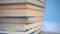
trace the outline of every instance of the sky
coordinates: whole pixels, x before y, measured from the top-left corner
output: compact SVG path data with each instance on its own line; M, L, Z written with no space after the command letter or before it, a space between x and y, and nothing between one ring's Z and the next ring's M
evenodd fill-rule
M44 11L45 9L44 14L44 24L43 31L47 31L56 32L60 32L60 0L46 0L45 4L46 2L45 7L45 8Z

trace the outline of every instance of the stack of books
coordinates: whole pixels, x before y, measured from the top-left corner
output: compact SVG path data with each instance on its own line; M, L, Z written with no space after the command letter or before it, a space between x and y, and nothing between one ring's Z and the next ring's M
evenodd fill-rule
M43 18L44 14L43 16L44 8L44 2L46 1L42 0L0 0L0 34L39 34L37 33L41 32L41 28L43 25Z

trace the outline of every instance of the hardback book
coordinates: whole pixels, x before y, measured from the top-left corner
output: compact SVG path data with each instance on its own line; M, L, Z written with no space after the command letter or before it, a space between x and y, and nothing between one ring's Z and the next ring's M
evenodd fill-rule
M42 7L38 7L32 4L22 3L18 3L16 4L0 4L0 10L16 10L27 9L31 10L42 11L43 13L43 8Z
M45 3L45 0L39 0L41 1Z
M26 9L23 9L19 10L0 10L0 17L3 16L43 16L42 12L32 10Z
M32 4L26 4L27 9L34 10L38 11L43 12L44 8L36 6L35 6Z
M34 33L34 34L38 34L42 31L40 30L39 30Z
M38 6L44 6L44 4L40 2L39 2L36 0L0 0L0 4L1 4L5 3L3 4L8 3L29 3L34 4Z
M26 3L19 3L21 4L17 3L19 4L0 4L0 10L17 10L26 9Z
M42 16L40 19L40 17L36 17L32 18L34 17L28 18L14 18L10 17L12 18L0 18L0 24L15 24L16 22L16 24L20 23L23 24L27 24L25 23L29 24L41 21L43 21L43 20Z
M37 30L29 34L39 34L43 31L40 29L38 30Z
M31 30L38 27L42 27L43 23L41 22L36 22L38 23L26 24L0 24L0 31L21 31L22 32Z
M31 3L37 5L35 6L39 6L44 7L44 4L40 2L39 2L36 0L27 0L28 3Z
M41 33L41 27L38 27L29 31L24 32L16 31L10 32L12 31L0 31L0 34L38 34L36 33L40 31Z

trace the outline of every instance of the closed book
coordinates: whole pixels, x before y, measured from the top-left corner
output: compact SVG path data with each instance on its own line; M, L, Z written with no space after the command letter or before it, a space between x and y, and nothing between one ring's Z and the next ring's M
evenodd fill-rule
M41 33L41 28L40 30L34 31L33 34L37 34Z
M0 4L0 10L16 10L27 9L34 10L43 11L43 8L32 5L33 4L21 3L22 4L16 3L18 4Z
M41 29L34 31L31 33L29 34L37 34L41 33Z
M35 6L32 4L26 4L27 9L34 10L38 11L43 12L44 8L36 6Z
M4 30L11 31L16 31L20 30L21 32L28 31L35 28L40 27L42 27L43 23L41 22L36 22L38 23L26 24L28 25L24 24L0 24L0 31L6 31Z
M42 16L44 15L40 13L40 12L32 10L24 9L20 10L0 10L0 17L3 16Z
M26 1L32 4L36 4L34 5L44 7L44 4L40 2L39 2L36 0L28 0Z
M16 3L21 2L19 3L24 3L28 0L0 0L0 3Z
M1 4L5 3L3 4L8 3L30 3L41 6L44 6L44 4L40 2L39 2L36 0L0 0L0 4Z
M26 8L26 3L21 3L23 4L0 4L0 10L17 10L26 9L27 7Z
M0 31L1 34L32 34L30 33L35 34L32 32L37 32L38 30L42 31L41 30L40 28L42 27L38 27L29 31L24 32L16 31L12 32L4 31Z
M32 23L36 22L43 21L43 18L36 17L34 18L0 18L0 24L8 24L11 23L9 24L17 23L15 24L19 23L24 24L28 23Z
M45 0L39 0L41 1L45 3Z

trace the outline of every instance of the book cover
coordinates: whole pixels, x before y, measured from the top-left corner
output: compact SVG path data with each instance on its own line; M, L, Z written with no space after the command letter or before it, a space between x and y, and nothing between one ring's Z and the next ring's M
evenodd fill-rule
M44 4L40 2L39 2L36 0L0 0L0 4L11 3L31 3L37 5L38 5L41 6L39 5L44 6ZM42 1L43 1L44 0L42 0Z
M11 23L9 24L16 23L16 24L19 23L25 24L28 23L32 23L36 22L43 21L43 20L42 16L41 18L39 17L32 18L34 17L30 18L0 18L0 24L4 24Z
M40 13L40 12L32 10L24 9L20 9L22 10L0 10L0 16L42 16L44 15Z
M18 3L16 4L0 4L0 10L17 10L26 9L35 10L38 11L36 10L41 11L42 11L42 13L44 8L36 6L32 4L24 3ZM32 7L33 7L33 8L32 9Z
M35 28L40 27L42 27L43 23L44 22L36 22L38 23L26 24L28 25L24 24L0 24L0 31L19 31L20 29L21 32L28 31Z
M35 34L36 34L37 31L38 33L39 29L41 32L40 28L41 30L41 27L38 27L29 31L24 32L16 31L12 32L4 31L0 31L1 34L32 34L30 33Z

